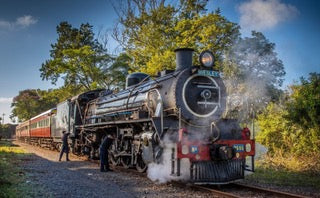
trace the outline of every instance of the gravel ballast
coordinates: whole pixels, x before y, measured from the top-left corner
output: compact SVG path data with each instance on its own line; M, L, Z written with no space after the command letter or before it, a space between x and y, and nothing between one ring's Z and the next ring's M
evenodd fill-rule
M146 177L136 174L132 174L116 170L112 172L108 172L100 173L98 164L86 161L76 156L70 156L70 161L58 161L59 153L16 141L14 143L20 146L32 155L27 156L21 165L26 173L27 183L31 183L33 187L32 191L29 196L44 197L124 197L128 198L135 197L213 197L206 192L195 191L190 189L182 188L177 187L171 184L158 184L153 182ZM66 160L64 155L62 160Z

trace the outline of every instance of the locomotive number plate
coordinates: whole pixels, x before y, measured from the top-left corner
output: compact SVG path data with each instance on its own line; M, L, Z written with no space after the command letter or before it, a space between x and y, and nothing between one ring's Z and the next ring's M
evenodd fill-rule
M236 150L236 152L244 152L244 145L242 144L236 144L232 146L234 147L233 148L237 149Z
M201 75L205 76L220 77L220 73L216 71L206 70L198 70L198 74Z
M198 147L196 146L191 146L191 153L193 154L197 154L198 152Z

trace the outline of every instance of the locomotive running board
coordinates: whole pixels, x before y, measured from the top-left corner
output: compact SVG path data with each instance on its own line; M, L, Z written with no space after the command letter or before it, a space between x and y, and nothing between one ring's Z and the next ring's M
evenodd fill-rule
M131 120L120 120L116 121L102 122L91 124L81 125L77 125L74 127L79 128L83 128L92 127L104 125L108 125L123 124L129 123L144 122L150 122L153 120L149 118L147 119Z

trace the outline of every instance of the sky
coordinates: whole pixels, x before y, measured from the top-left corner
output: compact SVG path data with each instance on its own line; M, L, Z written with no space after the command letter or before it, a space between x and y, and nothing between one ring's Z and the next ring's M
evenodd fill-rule
M56 27L61 21L66 21L78 28L82 22L92 24L95 34L102 30L112 29L116 23L117 17L112 5L108 0L35 0L0 0L0 116L4 116L4 123L10 122L11 106L12 98L18 95L20 90L29 89L41 89L58 88L47 81L42 81L39 70L42 64L50 58L50 44L55 43L57 38ZM241 27L242 37L250 36L250 32L254 30L262 32L270 42L275 43L278 56L283 62L286 72L284 88L302 76L307 77L310 72L320 72L320 1L314 0L302 1L297 0L209 0L208 10L214 10L219 7L222 15L232 22L238 23ZM117 46L116 42L110 41L109 45L111 54Z

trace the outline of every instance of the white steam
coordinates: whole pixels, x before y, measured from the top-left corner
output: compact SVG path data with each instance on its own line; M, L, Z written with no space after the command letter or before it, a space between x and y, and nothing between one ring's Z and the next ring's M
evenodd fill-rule
M147 172L148 178L155 182L161 183L165 183L175 180L173 181L182 180L188 180L190 177L190 164L189 159L182 159L181 162L181 175L178 177L174 175L171 175L171 166L172 166L171 162L172 148L175 148L175 160L176 158L176 143L171 142L167 136L164 139L164 141L163 150L161 163L157 164L158 163L152 163L148 164L148 168ZM177 169L177 164L175 162L175 174Z
M282 61L277 58L277 55L274 51L274 44L269 42L262 33L252 32L252 38L247 38L247 37L236 42L232 48L225 56L224 70L225 74L224 81L226 85L228 94L227 103L227 115L232 115L231 117L242 120L248 120L250 115L253 111L256 112L264 108L268 103L271 100L272 94L269 90L276 90L273 88L278 88L282 83L282 78L285 73Z

